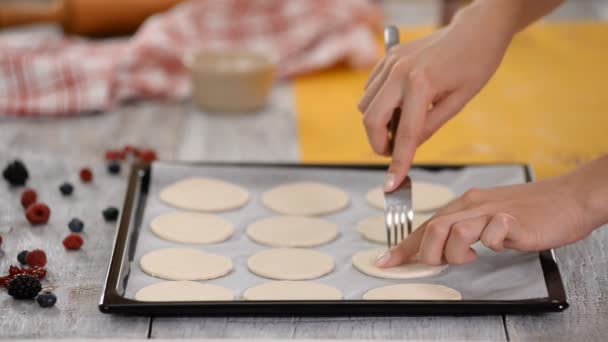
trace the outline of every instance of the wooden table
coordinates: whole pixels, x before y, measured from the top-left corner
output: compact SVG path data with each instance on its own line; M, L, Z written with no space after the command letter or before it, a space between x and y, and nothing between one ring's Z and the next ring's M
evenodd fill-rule
M41 309L33 302L12 300L3 289L0 293L0 337L43 338L83 337L106 338L298 338L393 339L524 340L552 339L584 341L605 339L608 333L608 229L600 230L585 240L557 251L562 273L571 307L563 313L518 316L504 315L473 317L352 317L318 318L291 317L285 318L190 318L132 317L104 315L97 308L114 238L115 226L102 221L101 210L108 205L120 206L125 187L127 171L123 169L120 176L110 176L105 171L102 156L104 150L128 143L155 147L163 159L270 161L298 161L298 146L290 86L282 85L275 89L271 106L266 111L254 114L224 115L202 113L188 104L141 103L121 108L111 113L54 120L23 120L0 118L0 166L17 157L25 161L32 175L29 183L52 208L52 218L47 226L31 227L26 221L19 203L20 190L9 189L3 181L0 187L0 233L4 238L0 268L3 272L16 261L16 254L23 249L43 248L49 256L49 283L55 287L58 302L55 308ZM85 246L80 252L66 252L60 242L68 234L67 223L72 217L80 217L85 223ZM87 165L92 166L96 177L92 185L82 185L77 179L78 168ZM76 185L73 198L61 198L58 187L66 179Z

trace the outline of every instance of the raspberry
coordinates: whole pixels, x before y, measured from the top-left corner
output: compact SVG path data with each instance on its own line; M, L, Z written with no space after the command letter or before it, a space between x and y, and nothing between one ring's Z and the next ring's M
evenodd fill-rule
M20 264L24 265L27 264L27 257L28 251L26 250L24 250L17 254L17 260L18 260Z
M28 188L22 192L21 199L21 204L24 209L27 209L29 206L37 201L37 193L32 189Z
M130 154L136 156L139 154L139 149L132 145L131 145L128 144L123 147L122 151L126 156L126 154Z
M28 171L24 164L19 160L15 160L11 163L9 163L3 171L3 177L10 185L15 186L20 186L24 185L29 177Z
M43 280L46 276L46 269L43 267L32 267L34 268L27 269L23 269L23 273L31 275L40 280Z
M28 252L26 258L27 264L32 267L43 267L45 266L47 262L47 258L45 252L39 249L35 249L35 250Z
M26 217L29 222L34 225L41 224L48 222L50 215L50 208L46 205L42 203L37 203L30 205L26 211Z
M39 305L41 307L46 308L54 306L57 300L57 298L53 293L49 292L42 292L36 297L36 301Z
M102 213L104 218L106 222L113 222L117 220L119 213L118 209L114 207L107 207Z
M66 182L64 182L64 183L60 185L59 189L62 194L62 195L67 196L71 195L73 192L74 188L70 183Z
M75 233L83 232L82 231L84 227L84 223L81 220L77 218L73 218L68 224L68 226L69 230Z
M115 175L120 173L121 167L120 163L119 163L116 161L112 161L108 163L107 168L108 172L111 174Z
M124 160L126 156L124 152L120 150L107 150L105 153L105 159L109 161L120 160Z
M80 249L84 242L82 238L79 234L74 234L74 233L69 235L63 240L63 244L66 249L72 250L76 250Z
M41 285L39 280L29 275L22 274L14 277L9 283L8 290L8 294L17 299L31 299L35 297L41 290Z
M80 176L80 178L83 183L87 183L91 182L93 178L93 174L91 170L90 169L85 167L81 169L79 174Z
M9 276L2 276L4 277L0 277L0 286L7 287L9 283L12 278Z
M16 275L22 274L23 272L24 271L20 268L16 266L11 265L9 268L9 272L8 276L12 278L13 277Z
M154 150L150 149L143 149L145 150L141 150L139 154L139 157L142 161L150 163L151 162L155 161L157 158L156 152Z

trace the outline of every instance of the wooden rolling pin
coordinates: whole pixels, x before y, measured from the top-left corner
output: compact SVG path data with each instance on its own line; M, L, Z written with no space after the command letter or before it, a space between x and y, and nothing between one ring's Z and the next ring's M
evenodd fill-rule
M164 11L185 0L57 0L46 2L22 1L0 4L0 29L12 26L36 23L56 23L62 26L64 32L71 34L96 37L122 35L133 33L146 18L156 13Z

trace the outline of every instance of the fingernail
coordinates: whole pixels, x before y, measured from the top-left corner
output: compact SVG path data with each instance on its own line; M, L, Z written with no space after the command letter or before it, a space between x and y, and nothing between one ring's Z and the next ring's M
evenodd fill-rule
M376 265L379 266L385 266L389 260L391 256L390 250L388 250L380 254L376 259Z
M394 188L395 178L394 174L390 173L387 173L385 177L384 187L384 191L390 191Z

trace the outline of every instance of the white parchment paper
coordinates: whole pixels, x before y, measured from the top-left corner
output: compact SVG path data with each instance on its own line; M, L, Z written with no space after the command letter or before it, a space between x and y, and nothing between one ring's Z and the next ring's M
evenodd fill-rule
M351 264L351 257L356 251L381 246L364 240L356 231L356 224L360 219L382 213L366 204L365 196L368 190L382 184L384 172L380 170L371 170L234 166L196 166L161 162L153 164L149 193L145 206L144 215L124 296L131 299L139 289L164 280L149 276L139 269L139 259L148 252L162 248L184 246L224 255L232 259L235 269L230 275L207 282L227 287L235 291L237 301L242 298L242 293L248 288L271 280L251 274L246 267L246 259L256 252L269 248L250 241L245 234L246 226L256 220L275 214L261 204L261 194L274 186L291 181L318 181L334 185L346 191L350 196L351 202L348 208L340 212L322 217L338 224L340 228L340 237L329 244L313 248L330 254L337 264L334 272L315 280L338 288L342 291L345 299L360 299L367 290L381 286L399 283L425 283L442 284L456 289L468 300L517 300L548 297L538 253L522 253L511 251L495 253L479 244L474 246L480 256L476 262L460 266L452 266L437 276L408 280L389 280L370 277L359 272ZM209 245L191 245L174 243L160 239L150 230L149 223L156 216L177 210L161 202L158 195L162 188L186 177L212 177L241 185L250 191L252 197L245 208L219 213L235 225L235 234L226 242ZM521 183L525 181L524 169L519 165L507 166L478 166L438 171L415 169L411 172L412 179L445 184L459 195L471 187L485 187Z

